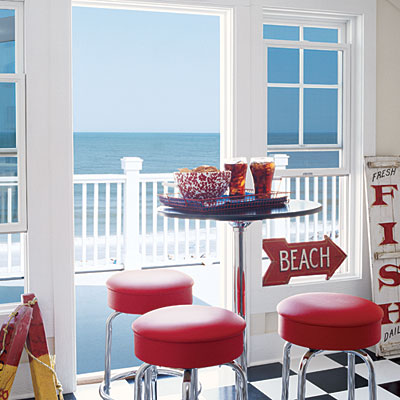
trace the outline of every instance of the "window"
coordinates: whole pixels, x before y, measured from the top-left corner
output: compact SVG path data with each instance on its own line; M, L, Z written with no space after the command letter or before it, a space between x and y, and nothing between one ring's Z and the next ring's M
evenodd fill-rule
M320 23L313 25L312 20L297 23L273 20L263 24L263 34L266 64L265 73L267 120L267 134L268 152L275 154L283 153L290 156L288 164L289 169L333 168L348 169L348 161L346 157L348 131L346 125L347 112L345 108L348 103L347 97L349 50L346 32L346 23Z
M264 237L279 236L286 235L287 240L292 242L322 240L326 234L350 254L351 250L350 238L347 232L350 225L349 214L352 192L349 186L351 169L350 154L350 55L351 19L331 19L326 15L292 15L278 16L270 13L264 16L263 24L265 104L267 147L268 155L287 155L287 170L278 172L283 178L279 189L291 192L291 198L310 200L320 202L323 206L322 213L311 216L287 220L285 230L280 229L272 223L264 223ZM358 273L352 263L344 263L335 277Z
M1 2L0 11L0 281L6 281L12 279L21 279L24 275L24 247L25 233L27 228L26 213L25 131L25 82L23 58L22 5L18 3ZM0 295L0 303L19 301L19 291L11 290L6 297Z

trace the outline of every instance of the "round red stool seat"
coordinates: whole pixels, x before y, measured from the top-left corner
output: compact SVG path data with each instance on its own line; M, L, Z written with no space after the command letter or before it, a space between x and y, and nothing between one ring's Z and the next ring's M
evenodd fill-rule
M383 311L378 305L365 299L345 294L329 293L311 293L292 296L280 302L277 307L279 322L278 332L283 339L291 343L313 349L330 350L351 350L367 348L378 343L381 337L381 323L383 316Z
M154 310L140 317L133 323L135 356L149 364L168 367L190 369L219 365L230 362L240 356L243 351L243 332L246 326L244 319L230 311L217 307L190 305L183 305Z
M118 312L132 314L143 314L154 309L179 304L192 304L192 287L194 283L193 279L188 275L178 271L165 269L158 269L156 270L145 270L125 271L117 273L110 277L106 283L108 295L108 304L110 308Z

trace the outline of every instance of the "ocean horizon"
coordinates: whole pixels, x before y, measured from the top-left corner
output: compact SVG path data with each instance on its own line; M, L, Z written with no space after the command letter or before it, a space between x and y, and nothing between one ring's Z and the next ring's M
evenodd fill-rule
M143 159L142 173L162 173L173 172L185 167L191 169L201 165L209 165L220 166L220 136L218 132L213 133L173 132L82 132L74 132L74 174L118 174L123 173L120 160L124 157L139 157ZM313 151L283 152L290 156L288 168L335 168L340 166L340 151L334 151ZM334 143L336 132L325 132L319 133L313 132L306 135L309 143ZM297 139L297 133L270 133L269 144L277 143L278 137L286 143L294 143ZM278 152L270 151L269 156Z
M74 174L116 174L123 173L120 160L124 157L139 157L143 159L142 173L159 173L174 172L183 167L194 168L200 165L214 165L218 167L220 162L220 152L219 133L196 133L174 132L74 132Z

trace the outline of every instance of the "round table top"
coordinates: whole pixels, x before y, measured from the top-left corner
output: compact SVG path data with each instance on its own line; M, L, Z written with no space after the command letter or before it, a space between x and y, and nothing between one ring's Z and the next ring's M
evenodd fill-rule
M218 221L253 221L271 219L293 217L308 215L321 211L322 207L320 203L310 201L293 199L286 205L282 207L257 210L250 210L226 212L218 214L218 213L203 213L186 212L174 209L173 207L162 206L158 208L158 213L163 216L167 217L187 219L215 220Z

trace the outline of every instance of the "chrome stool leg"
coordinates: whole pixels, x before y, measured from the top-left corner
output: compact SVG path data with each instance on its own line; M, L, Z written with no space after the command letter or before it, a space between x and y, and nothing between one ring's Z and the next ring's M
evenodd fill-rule
M371 358L365 350L356 350L351 352L357 355L367 364L369 375L368 383L369 389L369 400L377 400L377 387L376 380L375 371L372 359Z
M112 336L112 323L115 317L122 313L114 311L116 312L111 313L107 319L106 324L106 331L105 354L105 360L104 381L100 387L100 396L104 399L109 399L110 392L111 374L111 358Z
M290 367L290 352L292 345L290 342L286 342L284 346L283 355L282 379L282 385L281 400L288 400L289 389Z
M348 352L350 353L347 353L348 359L348 371L347 375L348 381L348 400L355 400L355 355L356 354Z
M157 379L158 375L157 368L156 366L153 366L152 371L152 377L150 386L151 394L151 399L153 400L157 400Z
M248 400L248 391L246 374L243 369L236 361L232 361L232 362L224 364L225 365L229 366L235 371L236 375L235 383L236 397L239 400Z
M151 366L151 368L147 369L145 374L144 377L144 386L145 384L144 391L144 395L145 399L152 400L157 400L157 367L155 366Z
M322 350L317 350L309 349L303 356L300 362L298 374L298 391L297 400L305 400L306 384L306 374L309 363L314 356L322 352Z
M193 398L192 383L192 370L190 369L185 369L184 372L183 376L182 393L182 400L196 400ZM134 399L137 400L139 399Z
M192 396L194 400L198 398L199 392L198 372L198 369L192 369L191 378L191 396Z
M145 363L143 363L139 368L136 373L135 379L134 390L134 400L142 400L142 393L143 379L145 376L147 371L152 369L152 365ZM147 400L149 399L144 399Z

